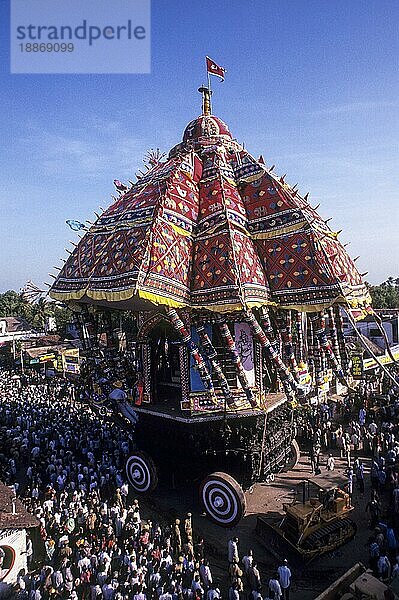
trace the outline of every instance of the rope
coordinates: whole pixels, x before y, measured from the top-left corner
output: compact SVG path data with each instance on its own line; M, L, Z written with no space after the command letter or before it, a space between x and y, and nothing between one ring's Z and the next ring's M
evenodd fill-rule
M387 351L389 356L394 364L398 365L399 364L397 360L395 359L390 347L388 338L385 330L382 324L382 320L373 310L373 317L377 326L383 337L385 345Z
M392 381L397 388L398 384L396 379L392 376L388 369L381 363L378 357L374 353L367 345L364 341L361 334L356 327L356 323L351 315L349 310L345 308L345 311L354 329L355 333L358 337L361 344L365 350L369 353L379 366L384 372Z

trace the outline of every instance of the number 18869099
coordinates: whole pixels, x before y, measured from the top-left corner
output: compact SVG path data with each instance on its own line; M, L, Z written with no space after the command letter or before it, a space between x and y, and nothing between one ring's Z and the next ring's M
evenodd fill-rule
M43 53L54 52L74 52L74 43L49 43L20 43L19 46L21 52L39 52Z

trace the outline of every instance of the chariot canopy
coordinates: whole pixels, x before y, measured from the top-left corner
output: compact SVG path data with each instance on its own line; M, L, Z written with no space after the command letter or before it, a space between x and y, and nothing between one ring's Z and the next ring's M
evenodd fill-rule
M202 88L204 113L186 125L182 142L172 148L166 160L154 160L148 171L131 186L117 186L119 197L90 227L71 254L51 287L50 297L67 303L74 302L140 311L157 306L226 312L267 305L307 312L320 311L337 303L361 310L369 307L370 297L362 278L338 237L297 189L290 186L260 159L256 159L233 138L227 125L211 113L207 88Z

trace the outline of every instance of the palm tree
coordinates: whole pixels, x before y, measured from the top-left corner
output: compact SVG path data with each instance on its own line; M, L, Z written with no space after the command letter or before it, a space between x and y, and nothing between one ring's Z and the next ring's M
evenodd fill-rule
M49 302L44 298L40 298L32 307L33 311L33 321L35 326L41 330L45 330L47 319L50 316L52 316L52 311Z

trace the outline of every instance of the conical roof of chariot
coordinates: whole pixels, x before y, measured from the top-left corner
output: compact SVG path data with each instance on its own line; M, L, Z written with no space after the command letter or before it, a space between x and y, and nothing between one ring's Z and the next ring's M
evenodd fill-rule
M359 308L368 306L370 298L361 277L338 237L300 194L268 169L262 160L257 160L236 141L223 121L210 113L205 93L203 114L189 123L185 129L182 142L173 148L166 160L156 161L144 176L121 193L119 197L92 225L69 257L49 291L52 298L66 302L82 302L111 307L139 310L159 305L223 312L268 304L314 312L337 303Z

